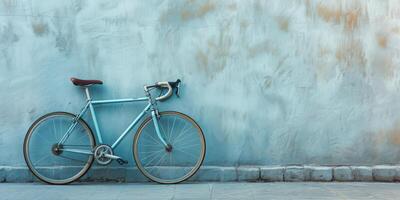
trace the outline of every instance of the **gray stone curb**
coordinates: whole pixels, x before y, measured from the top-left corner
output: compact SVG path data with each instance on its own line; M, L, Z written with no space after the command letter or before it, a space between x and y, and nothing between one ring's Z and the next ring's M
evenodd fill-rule
M368 166L352 166L351 169L352 169L353 179L355 181L372 181L373 179L372 172L372 168Z
M286 181L290 182L305 181L305 170L304 166L289 166L285 168L283 176L283 180Z
M354 178L351 167L347 166L341 166L339 167L334 167L333 170L333 180L338 181L354 181Z
M325 182L332 181L333 179L333 169L332 167L314 166L306 166L304 169L305 176L305 180L308 181L318 181Z
M299 181L321 181L325 182L332 181L372 181L389 182L400 181L400 165L387 165L365 166L316 166L310 165L302 166L244 166L232 167L210 166L203 166L194 176L189 179L190 182L200 182L204 181L221 182L244 181L264 181L268 182L281 181L286 181L290 182ZM147 178L143 176L137 168L133 167L98 167L96 166L91 168L87 174L79 180L83 182L150 182ZM37 181L35 177L30 173L27 167L18 167L0 166L0 182L30 182Z
M261 180L266 181L272 182L275 181L283 181L284 179L283 174L284 176L285 167L280 166L277 166L273 167L261 167L260 170L260 176Z
M400 168L393 166L375 166L373 167L372 168L372 175L374 180L376 181L380 181L391 182L396 180L397 179L398 181L397 174L397 170L398 172Z

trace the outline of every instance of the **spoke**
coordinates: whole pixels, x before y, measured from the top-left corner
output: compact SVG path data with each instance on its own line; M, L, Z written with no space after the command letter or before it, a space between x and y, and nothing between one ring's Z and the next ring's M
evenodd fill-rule
M158 143L154 144L155 143L151 141L146 139L142 138L143 141L147 141L148 142L153 143L153 145L158 147L163 146L165 145Z
M138 153L151 153L164 151L163 148L162 150L148 151L141 151Z
M147 134L152 140L159 144L164 146L161 142L154 138L152 135L148 134Z
M177 118L175 116L174 121L169 135L169 139L171 139L172 138L173 130L175 126L175 123Z
M78 123L76 120L74 123L73 121L69 127L68 127L66 132L64 134L60 139L60 140L64 138L65 137L66 137L63 142L65 143L65 139L66 141L71 135L73 130L77 128L75 127L79 124Z
M147 145L143 144L140 146L147 147L160 147L160 145L154 144L155 145L145 144Z
M165 132L164 133L166 137L166 138L169 142L168 132L170 132L168 130L170 130L170 126L169 123L170 125L169 121L168 116L165 121L166 121L167 126L167 131Z
M45 138L38 133L35 134L37 135L41 138L42 138L43 141L48 141L50 145L51 144L54 144L47 138Z
M145 167L149 166L152 162L153 161L158 157L156 156L155 156L147 163L149 164L145 165Z
M192 128L193 128L193 127L189 125L189 128L185 129L186 127L186 123L182 130L178 135L178 136L175 137L173 141L174 141L178 138L184 133L185 133Z
M161 135L165 135L167 138L167 143L169 141L167 133L164 129L161 123L159 123L159 127L161 127L162 131L163 134ZM168 129L167 128L167 130L168 130Z
M82 162L80 163L85 163L88 161L76 159L67 157L65 156L59 155L60 157L73 161Z
M53 124L53 135L56 141L58 140L56 132L55 121L54 123L55 119L52 120Z
M172 144L179 136L180 138L180 134L181 135L183 131L180 131L178 135L177 133L177 137L176 135L172 140ZM186 125L185 126L186 128ZM172 137L172 136L171 135L171 137Z
M196 137L192 137L192 135L188 134L184 134L182 137L177 140L173 142L174 145L179 144L183 142L184 143L188 143L194 141L194 142L198 140L197 139Z
M171 167L172 159L172 151L169 155L169 163Z
M171 167L169 166L171 166L172 152L168 155L168 161L169 161L167 166ZM170 176L169 178L171 178L171 173Z
M181 152L187 155L189 155L196 159L198 159L198 157L196 157L193 155L181 150L177 148L175 148L176 150Z
M187 129L186 130L184 133L180 134L180 137L182 134L182 137L178 139L178 138L177 136L173 142L174 144L178 142L184 140L182 139L192 135L188 134L186 134L187 132L193 128L192 126L191 128Z
M143 158L141 159L144 163L146 159L147 160L149 158L153 158L155 154L156 155L158 153L153 153L149 155L147 155Z
M81 136L77 139L78 143L81 139L82 138L87 135L85 130L83 129L84 132L82 136ZM79 129L78 132L79 134Z
M61 133L57 133L57 138L58 136L57 140L61 139L60 136L60 134L61 136L63 131L62 126L62 122L63 121L59 120L59 124L60 130L59 128L60 132Z
M33 164L34 165L38 164L39 162L51 156L52 155L48 155L46 156L45 156L40 159Z
M152 154L145 155L147 156L141 159L141 160L145 161L146 159L151 157L157 153L160 152L165 151L163 150L159 150L161 151L150 153Z
M183 143L193 143L197 142L200 138L196 137L189 137L187 141ZM185 141L183 138L179 140L174 142L174 145L180 144L182 141ZM187 135L186 137L188 137Z
M165 158L166 154L164 154L160 159L154 166L158 166L159 163L160 165L161 161L163 161ZM152 170L151 168L149 172ZM154 167L153 169L155 169Z
M197 146L200 146L200 144L190 144L192 145L179 146L179 149L184 149Z

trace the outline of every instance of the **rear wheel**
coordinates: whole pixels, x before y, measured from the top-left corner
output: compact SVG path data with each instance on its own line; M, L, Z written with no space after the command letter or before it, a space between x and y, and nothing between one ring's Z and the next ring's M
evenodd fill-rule
M133 152L135 161L139 169L145 176L154 181L160 183L168 183L166 184L178 183L186 180L196 173L204 160L206 148L205 139L202 131L198 124L193 119L186 115L178 112L169 111L167 112L161 112L158 121L160 131L164 139L168 145L166 147L158 137L151 117L146 119L139 128L134 140Z
M73 182L83 176L88 170L93 162L93 156L91 153L95 145L95 140L92 132L88 125L81 119L74 122L75 115L63 112L54 112L43 116L36 120L29 129L25 137L23 150L25 160L31 172L39 179L47 183L54 184L65 184ZM68 138L61 144L59 144L60 140L74 123L77 123L70 133Z

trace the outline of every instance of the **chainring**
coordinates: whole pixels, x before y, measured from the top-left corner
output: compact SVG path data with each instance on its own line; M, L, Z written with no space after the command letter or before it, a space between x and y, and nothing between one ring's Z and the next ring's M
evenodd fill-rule
M111 147L105 144L103 144L96 147L94 152L94 156L98 164L103 165L107 165L111 163L112 161L112 159L104 156L106 154L114 155Z

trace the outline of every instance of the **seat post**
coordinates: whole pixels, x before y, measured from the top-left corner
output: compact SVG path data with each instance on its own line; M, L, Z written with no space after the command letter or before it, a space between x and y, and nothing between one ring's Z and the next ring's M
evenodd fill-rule
M86 94L87 100L91 100L91 97L89 91L89 87L83 87L85 88L85 92Z

